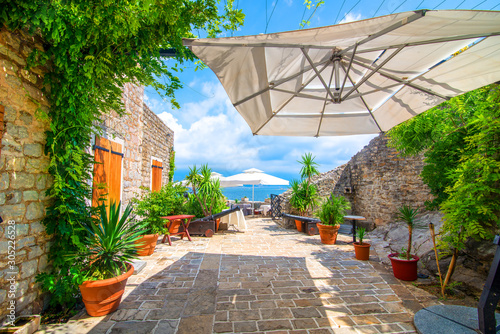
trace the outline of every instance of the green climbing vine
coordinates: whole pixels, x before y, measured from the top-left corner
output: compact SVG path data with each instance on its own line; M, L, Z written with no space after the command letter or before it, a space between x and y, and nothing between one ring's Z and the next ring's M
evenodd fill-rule
M91 196L91 189L87 182L91 177L92 156L85 151L93 134L99 132L95 126L103 116L113 110L122 114L121 92L125 84L130 82L140 85L150 85L170 98L175 106L174 92L181 84L175 75L176 65L167 65L160 56L159 49L174 48L177 52L177 64L194 58L193 54L182 46L182 37L194 37L192 31L204 31L208 37L213 37L225 30L234 30L243 23L244 16L241 10L234 9L231 0L224 1L223 5L217 0L105 0L101 1L65 0L24 0L10 1L0 0L0 22L11 30L22 29L33 35L39 35L44 43L44 52L36 49L29 56L27 68L46 64L50 70L44 77L44 93L48 96L51 106L46 115L50 120L45 152L50 158L49 171L54 181L47 193L52 199L44 221L48 233L53 235L49 258L52 263L51 270L38 276L43 288L52 293L51 304L69 307L75 302L78 291L70 273L81 270L77 263L69 263L66 255L83 246L81 240L84 234L80 224L91 218L91 209L87 203ZM158 81L161 76L167 80Z
M175 170L175 152L173 149L170 153L169 168L169 182L173 182Z

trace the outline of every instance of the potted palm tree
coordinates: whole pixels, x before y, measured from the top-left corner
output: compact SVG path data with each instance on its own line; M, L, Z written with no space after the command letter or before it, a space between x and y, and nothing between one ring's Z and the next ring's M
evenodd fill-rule
M355 242L353 243L355 251L355 255L356 259L365 261L369 260L370 248L371 245L369 243L363 242L366 233L366 229L362 227L359 227L356 232L359 242Z
M133 207L129 204L120 218L120 210L121 204L112 203L108 209L103 203L98 207L99 217L84 225L87 235L84 241L85 247L79 253L72 256L75 260L82 261L86 269L81 273L73 273L74 280L78 283L87 312L91 316L100 316L108 314L116 310L120 303L127 280L134 273L134 267L130 262L138 257L135 242L145 231L141 222L131 222L127 220Z
M345 215L346 211L350 209L350 203L342 196L337 197L333 195L321 204L320 209L316 213L316 215L322 222L317 224L322 244L335 244L340 224L343 220L343 216Z
M399 279L407 281L412 281L417 279L417 265L419 258L415 255L411 255L412 241L412 236L415 225L415 218L419 211L408 205L404 205L397 210L399 210L397 217L407 225L408 231L408 245L405 251L404 247L401 253L390 253L388 256L391 261L394 276Z
M297 180L291 180L291 195L289 201L290 205L299 212L299 216L306 216L310 208L312 208L317 205L318 200L317 189L315 185L307 182L305 179L301 183ZM298 231L302 232L302 222L299 220L295 220Z

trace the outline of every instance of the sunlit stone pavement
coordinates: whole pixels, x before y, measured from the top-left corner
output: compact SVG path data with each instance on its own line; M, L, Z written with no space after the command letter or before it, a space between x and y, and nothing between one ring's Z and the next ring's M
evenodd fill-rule
M91 318L83 311L66 324L45 326L38 333L170 333L187 334L222 333L417 333L412 324L413 314L421 308L440 303L436 298L410 285L401 284L393 275L378 263L376 254L372 254L369 262L355 260L353 246L347 243L353 238L340 235L336 245L321 245L319 237L280 228L270 219L247 219L248 230L244 232L228 231L216 234L212 238L194 237L192 242L174 237L173 245L159 244L152 256L141 258L147 261L147 266L142 272L129 278L125 295L118 310L107 316Z

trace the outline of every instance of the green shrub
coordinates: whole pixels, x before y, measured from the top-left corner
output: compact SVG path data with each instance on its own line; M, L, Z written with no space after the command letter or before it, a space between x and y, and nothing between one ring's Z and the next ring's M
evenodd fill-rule
M332 196L322 203L320 209L316 212L316 216L320 219L322 224L326 225L337 226L343 222L343 218L347 210L351 208L350 202L348 201L342 196L337 197L332 195Z
M143 194L133 199L132 202L134 205L134 212L144 223L147 229L147 234L165 233L166 229L164 228L165 220L160 218L163 216L182 214L186 212L186 199L183 195L188 189L178 184L169 183L165 185L158 191L153 192L146 188L143 188Z

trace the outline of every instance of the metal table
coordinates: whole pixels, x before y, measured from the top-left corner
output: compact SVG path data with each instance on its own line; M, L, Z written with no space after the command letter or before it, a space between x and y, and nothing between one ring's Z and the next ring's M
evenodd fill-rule
M180 235L182 240L185 235L189 241L192 241L189 234L188 229L191 219L195 217L194 215L175 215L171 216L165 216L160 218L166 219L165 227L167 228L169 233L165 234L161 243L165 243L165 240L168 239L169 245L172 245L170 237L172 235Z
M362 216L348 215L343 217L344 219L351 220L352 222L352 231L351 229L353 236L353 243L356 242L356 221L361 220L366 220L366 218Z

